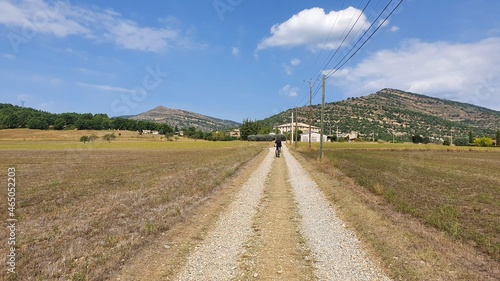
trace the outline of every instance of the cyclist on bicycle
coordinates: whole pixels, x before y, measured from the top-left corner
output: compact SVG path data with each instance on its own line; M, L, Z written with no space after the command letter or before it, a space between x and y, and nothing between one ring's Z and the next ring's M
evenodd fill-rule
M280 137L279 139L278 137L275 141L276 153L276 157L280 157L281 150L282 144Z

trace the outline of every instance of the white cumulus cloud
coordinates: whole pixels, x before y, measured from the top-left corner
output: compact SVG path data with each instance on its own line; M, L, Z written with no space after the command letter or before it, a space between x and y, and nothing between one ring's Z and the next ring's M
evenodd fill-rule
M339 11L331 11L326 14L323 8L314 7L316 8L306 9L293 16L283 23L272 26L270 30L271 36L262 40L257 46L257 50L261 50L269 48L278 47L286 48L300 46L304 46L312 50L324 48L329 49L334 49L340 46L344 32L354 25L353 31L345 42L349 42L362 31L366 30L369 26L367 18L362 11L352 7Z
M299 88L288 85L286 85L279 90L280 94L285 95L290 97L294 97L298 95Z
M23 40L29 40L35 36L46 34L61 38L72 36L78 36L98 42L111 42L120 48L151 52L160 52L174 46L192 49L195 45L187 34L192 31L183 31L174 27L176 23L172 20L167 21L159 19L160 27L142 26L136 22L126 19L120 14L111 10L98 8L93 5L92 9L67 2L50 2L39 0L22 0L18 1L9 0L0 2L0 25L10 26L12 34Z
M500 57L497 50L500 45L500 38L489 38L477 42L469 43L425 42L417 40L408 40L395 50L382 50L375 53L354 67L348 67L337 72L329 79L334 84L344 90L345 96L358 96L372 93L383 88L394 88L416 93L474 104L494 109L500 110Z

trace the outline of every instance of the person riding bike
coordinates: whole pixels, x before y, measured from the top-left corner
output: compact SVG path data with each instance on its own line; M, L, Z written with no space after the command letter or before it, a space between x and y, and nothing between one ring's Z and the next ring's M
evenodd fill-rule
M275 141L276 153L275 151L276 157L280 157L282 144L281 139L277 138Z

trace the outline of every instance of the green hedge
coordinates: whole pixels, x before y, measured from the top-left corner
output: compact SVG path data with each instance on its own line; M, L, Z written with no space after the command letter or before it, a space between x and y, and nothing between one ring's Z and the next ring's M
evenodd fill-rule
M279 138L283 141L285 141L287 136L280 134L276 135L249 135L247 138L248 141L273 141L277 138Z

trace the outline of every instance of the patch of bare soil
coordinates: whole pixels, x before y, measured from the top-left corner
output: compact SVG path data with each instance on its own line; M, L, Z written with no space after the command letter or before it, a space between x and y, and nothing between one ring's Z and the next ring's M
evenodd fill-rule
M203 241L207 234L214 226L220 215L228 206L233 199L238 190L262 161L267 154L266 150L250 161L228 180L202 204L197 208L185 213L182 221L172 226L168 231L164 232L156 242L136 253L135 257L125 263L112 279L121 281L128 280L132 281L147 280L175 280L175 276L185 265L190 253Z
M313 270L306 246L297 224L299 219L292 191L287 179L287 168L283 158L276 158L264 190L264 195L259 205L258 213L254 218L253 225L254 235L245 245L246 251L239 262L237 280L315 280Z

